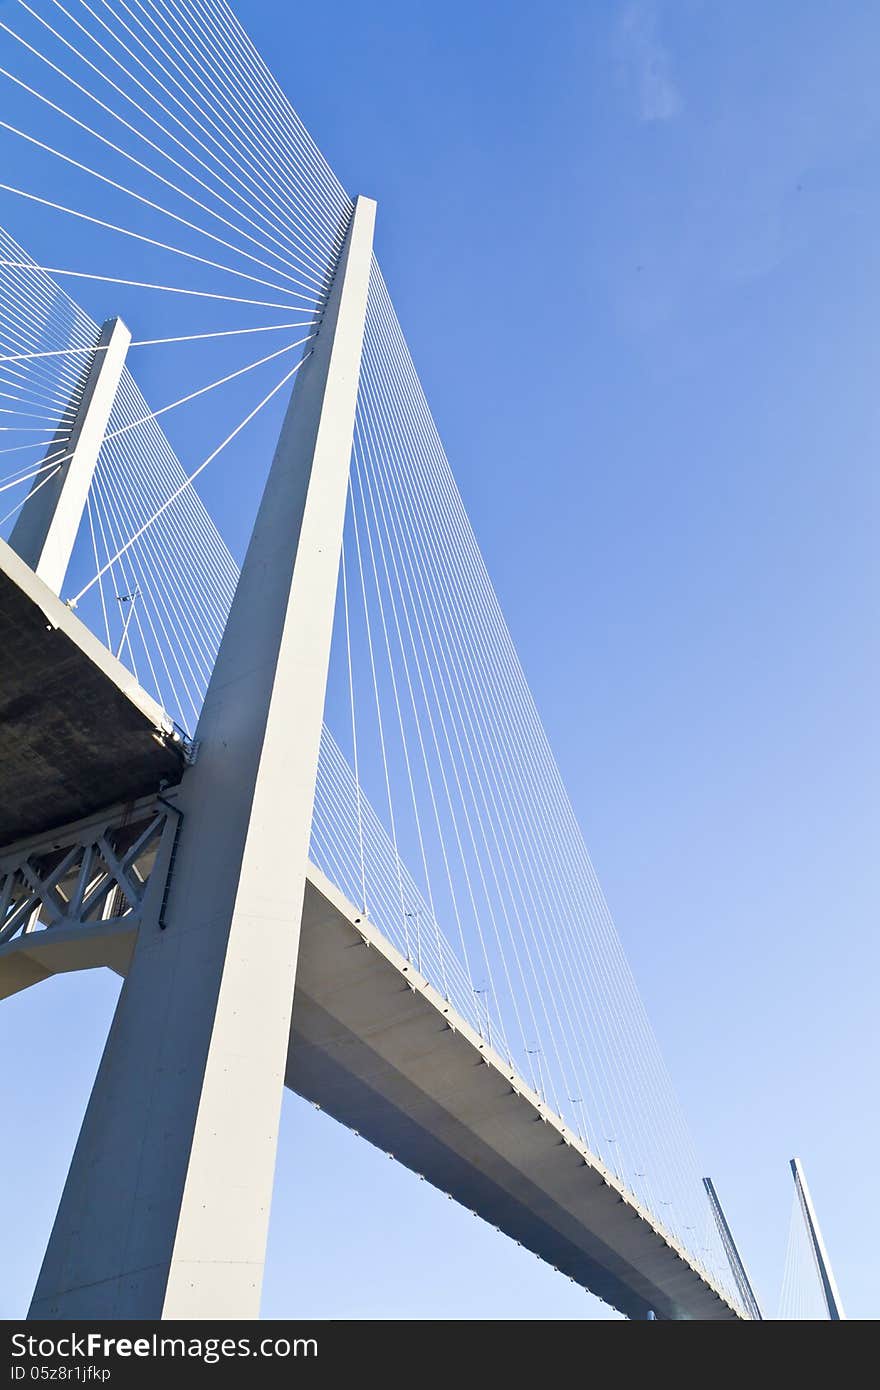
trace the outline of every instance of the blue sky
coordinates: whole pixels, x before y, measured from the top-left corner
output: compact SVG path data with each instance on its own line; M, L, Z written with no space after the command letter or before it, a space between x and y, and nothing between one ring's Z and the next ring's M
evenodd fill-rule
M350 3L318 8L252 0L237 11L344 184L379 199L377 246L391 292L602 881L697 1140L770 1312L778 1298L790 1205L789 1156L803 1158L850 1316L873 1317L878 1224L872 1181L876 1148L877 967L876 502L880 101L875 72L880 16L861 4L578 4ZM323 1116L286 1098L263 1312L268 1315L560 1318L605 1315L594 1301ZM1 1204L10 1257L0 1275L0 1313L23 1312L116 994L109 977L56 980L9 1002L0 1013L15 1155ZM222 530L240 524L217 490L211 501ZM42 233L23 218L9 228L28 245ZM97 318L110 306L81 295Z

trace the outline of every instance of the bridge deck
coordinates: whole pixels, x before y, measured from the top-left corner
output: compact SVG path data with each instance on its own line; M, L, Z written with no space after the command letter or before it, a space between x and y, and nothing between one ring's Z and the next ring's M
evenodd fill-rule
M309 867L286 1084L628 1316L645 1317L650 1308L661 1318L733 1319L742 1316L619 1186L603 1166L449 1004L372 925L365 921L314 865Z
M615 1179L453 1008L313 865L309 866L286 1084L626 1315L642 1319L651 1308L659 1318L729 1320L742 1316L618 1184ZM74 931L43 930L0 947L0 998L59 972L105 965L124 974L137 932L120 922Z
M7 544L0 539L0 846L78 819L119 801L132 799L178 782L183 770L183 744L175 734L172 721L126 669Z

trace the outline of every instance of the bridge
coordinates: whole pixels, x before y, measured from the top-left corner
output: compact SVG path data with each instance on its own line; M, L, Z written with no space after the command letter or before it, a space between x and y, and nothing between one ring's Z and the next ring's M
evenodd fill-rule
M7 511L0 570L0 998L72 970L111 968L124 982L30 1309L39 1318L257 1317L283 1087L295 1090L630 1318L751 1320L762 1315L714 1188L702 1182L688 1131L495 596L374 251L375 201L344 190L224 0L91 5L34 0L1 25L5 222L37 206L57 250L47 259L0 231L0 370ZM227 489L266 476L240 572L198 490L224 465ZM79 284L127 306L99 324L67 290ZM86 224L95 256L65 264L64 226ZM193 421L185 448L165 433L183 414ZM267 476L259 449L276 437Z

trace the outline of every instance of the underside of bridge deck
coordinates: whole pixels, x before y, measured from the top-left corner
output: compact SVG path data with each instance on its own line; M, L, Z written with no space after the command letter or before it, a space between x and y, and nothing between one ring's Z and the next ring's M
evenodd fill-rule
M309 867L286 1084L627 1316L722 1320L741 1316L642 1208L622 1192L615 1180L511 1068L385 938L350 905L318 869Z
M180 781L184 765L184 745L169 718L126 669L9 546L0 539L0 846L78 819L113 803L136 798Z

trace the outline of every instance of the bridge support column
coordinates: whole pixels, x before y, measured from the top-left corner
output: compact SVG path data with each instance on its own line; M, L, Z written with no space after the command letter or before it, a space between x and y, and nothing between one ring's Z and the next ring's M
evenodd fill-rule
M47 464L54 458L63 460L55 473L49 468L38 473L18 516L8 543L57 595L61 591L130 342L131 334L121 319L113 318L105 322L86 374L80 399L70 404L71 415L63 420L45 458Z
M754 1320L762 1320L762 1314L751 1281L716 1191L713 1181L706 1176L703 1183L716 1226L740 1297L750 1318Z
M798 1158L793 1158L789 1162L808 1237L820 1282L829 1320L846 1320L846 1316L806 1179L802 1164Z
M30 1311L32 1318L226 1318L258 1315L337 581L376 205L363 197L357 203L313 350L297 377L197 731L199 754L174 800L183 817L163 920L144 921L106 1045Z

